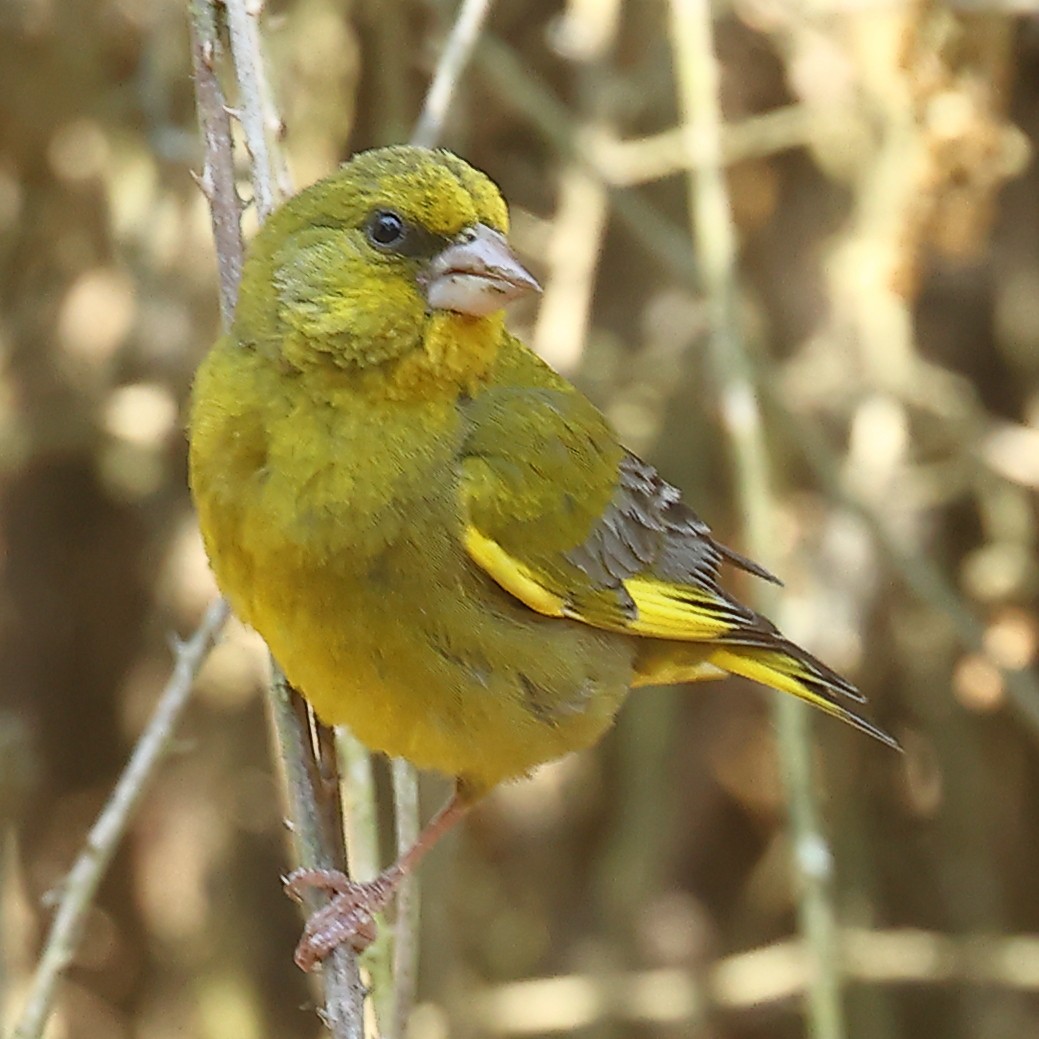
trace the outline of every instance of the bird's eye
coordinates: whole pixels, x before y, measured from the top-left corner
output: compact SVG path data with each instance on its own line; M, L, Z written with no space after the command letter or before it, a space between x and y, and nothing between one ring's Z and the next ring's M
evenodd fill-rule
M376 247L384 250L398 247L405 239L407 232L407 226L403 218L393 210L379 210L372 214L366 225L366 233L369 240Z

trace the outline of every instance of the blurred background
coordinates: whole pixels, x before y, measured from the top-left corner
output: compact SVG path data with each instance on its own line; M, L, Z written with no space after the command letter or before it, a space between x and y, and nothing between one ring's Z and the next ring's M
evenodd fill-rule
M1039 1037L1039 749L1037 500L1039 481L1039 179L1032 156L1039 129L1039 23L1030 12L984 4L735 2L717 6L716 35L729 188L738 237L741 321L760 379L778 532L769 563L787 582L777 621L862 686L874 717L905 745L902 757L825 717L813 718L815 778L833 852L835 901L847 933L847 1034L862 1039ZM206 204L190 173L200 168L185 6L175 0L0 0L0 786L4 1000L17 1011L50 915L40 900L62 880L171 671L170 633L189 634L214 593L186 493L183 413L192 371L219 329L215 268ZM804 1035L804 971L774 721L768 697L739 681L637 694L603 745L499 792L429 862L423 877L424 954L414 1036L777 1039ZM607 411L626 441L679 485L724 541L746 547L713 369L689 211L689 167L698 145L682 138L669 5L663 0L513 0L494 9L450 117L444 142L493 176L513 205L515 243L546 285L540 309L517 310L513 326ZM173 757L163 766L105 882L60 997L54 1037L304 1037L320 1033L307 981L291 963L299 916L280 890L285 843L261 693L267 665L257 638L232 625L204 668ZM447 0L281 0L264 19L265 42L295 184L313 182L356 149L408 138L455 3ZM431 778L423 796L430 811L447 789Z

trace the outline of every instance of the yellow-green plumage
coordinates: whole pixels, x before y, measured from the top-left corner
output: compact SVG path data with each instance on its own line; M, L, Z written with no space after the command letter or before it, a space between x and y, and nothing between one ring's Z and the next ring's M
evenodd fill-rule
M369 746L460 778L475 793L600 738L632 685L703 678L729 671L784 689L885 738L838 702L854 689L719 589L714 578L723 559L762 572L717 544L668 484L620 446L601 413L505 330L501 311L477 315L427 307L429 256L474 226L506 233L506 209L492 183L448 153L399 148L367 153L279 209L256 237L246 264L234 327L208 355L196 378L191 413L191 481L203 535L218 582L238 615L261 633L288 676L327 723L347 723ZM372 244L372 213L397 213L409 230L397 252Z

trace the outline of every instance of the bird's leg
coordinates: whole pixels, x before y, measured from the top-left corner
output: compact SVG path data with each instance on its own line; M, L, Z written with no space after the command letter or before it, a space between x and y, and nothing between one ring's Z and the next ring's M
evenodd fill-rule
M413 846L394 863L372 880L364 882L355 881L339 870L300 868L285 878L285 891L298 899L306 889L323 889L332 894L329 902L310 916L294 955L295 962L303 971L310 971L335 948L347 943L357 952L363 951L376 937L374 916L389 904L403 879L415 869L430 849L467 813L473 802L460 787L424 828Z

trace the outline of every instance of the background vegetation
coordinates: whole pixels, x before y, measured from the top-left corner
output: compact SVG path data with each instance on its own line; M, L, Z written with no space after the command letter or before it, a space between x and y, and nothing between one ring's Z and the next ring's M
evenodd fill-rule
M749 341L761 395L774 494L769 564L788 581L777 620L868 692L875 717L905 744L902 758L825 719L814 721L814 775L831 843L850 1037L1021 1037L1039 1033L1039 693L1033 668L1039 643L1036 487L1039 483L1039 185L1031 156L1039 126L1039 34L1032 14L932 4L826 6L746 0L715 12L728 184L738 240L737 322ZM40 900L66 873L170 670L168 634L192 630L213 593L186 496L182 410L192 370L218 328L216 280L206 203L189 174L200 167L185 9L174 0L8 0L0 5L0 401L0 807L5 825L2 880L5 997L16 1012L49 915ZM424 949L414 1036L791 1037L804 1034L805 957L797 936L795 862L826 865L813 847L792 849L769 702L735 682L636 695L604 745L498 793L424 869ZM445 142L492 175L514 205L515 241L546 283L541 308L516 311L514 326L606 409L629 445L650 457L731 544L748 545L729 438L744 411L710 359L702 227L691 226L689 168L704 158L704 139L684 134L679 35L665 0L523 0L494 9L450 117ZM316 1035L311 992L289 958L300 925L277 880L285 864L281 818L261 703L266 660L255 637L233 628L206 665L175 756L164 766L108 876L61 995L55 1036L257 1038ZM413 0L288 0L269 9L263 29L293 177L302 186L361 147L408 138L454 4Z

